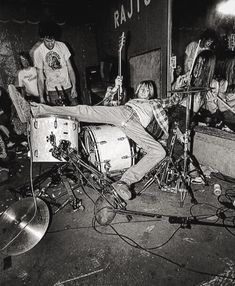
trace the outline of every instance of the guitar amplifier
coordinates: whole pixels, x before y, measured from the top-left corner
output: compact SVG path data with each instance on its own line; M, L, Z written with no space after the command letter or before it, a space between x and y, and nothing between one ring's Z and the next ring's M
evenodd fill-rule
M204 165L209 166L225 175L230 176L235 178L235 133L232 133L215 128L203 126L196 126L195 129L195 133L193 143L193 154L199 162L200 164Z

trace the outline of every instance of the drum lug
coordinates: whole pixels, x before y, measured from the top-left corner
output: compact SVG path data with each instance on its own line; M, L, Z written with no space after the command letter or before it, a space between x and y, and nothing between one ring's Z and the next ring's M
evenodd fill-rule
M37 157L38 157L38 150L35 150L34 152L34 156Z
M127 159L131 156L126 155L124 156L122 156L121 159Z
M103 163L96 161L95 161L94 164L97 168L99 166Z
M101 141L98 143L102 145L103 144L107 144L107 141Z
M57 119L55 119L54 124L54 128L57 129L58 124L57 123Z
M38 122L35 118L34 124L34 128L37 129L38 127Z
M126 137L121 137L116 140L121 141L122 141L126 139Z
M110 160L105 160L104 163L104 168L106 172L107 173L108 173L111 167Z

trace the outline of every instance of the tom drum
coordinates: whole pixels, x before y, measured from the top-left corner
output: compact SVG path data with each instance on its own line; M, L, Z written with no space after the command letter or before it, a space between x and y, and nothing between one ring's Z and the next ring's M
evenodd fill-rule
M30 125L30 139L32 154L32 158L33 162L61 162L53 157L50 151L52 148L52 146L48 139L51 134L55 135L56 145L58 145L61 140L67 140L71 142L71 147L78 150L78 134L80 131L80 126L79 122L75 119L71 117L63 116L48 116L42 116L31 118Z

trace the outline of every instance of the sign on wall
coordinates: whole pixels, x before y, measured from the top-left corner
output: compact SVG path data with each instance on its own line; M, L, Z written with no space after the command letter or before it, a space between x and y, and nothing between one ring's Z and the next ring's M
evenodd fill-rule
M141 13L143 8L149 6L151 2L151 0L129 0L124 2L126 3L120 5L120 9L115 10L113 16L114 21L114 25L115 29L117 28L124 23L132 19L132 17L136 14L137 14Z

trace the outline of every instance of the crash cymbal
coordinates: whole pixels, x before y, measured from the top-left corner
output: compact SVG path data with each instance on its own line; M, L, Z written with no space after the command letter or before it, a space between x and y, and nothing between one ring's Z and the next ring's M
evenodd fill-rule
M29 197L20 200L16 202L7 209L0 217L0 251L7 255L16 255L21 254L31 249L41 240L45 233L48 227L49 223L49 211L48 207L44 201L36 197L36 213L35 210L35 203L33 197Z
M170 93L180 93L184 94L189 93L204 92L214 89L215 88L205 87L191 87L188 89L178 89L167 91Z

